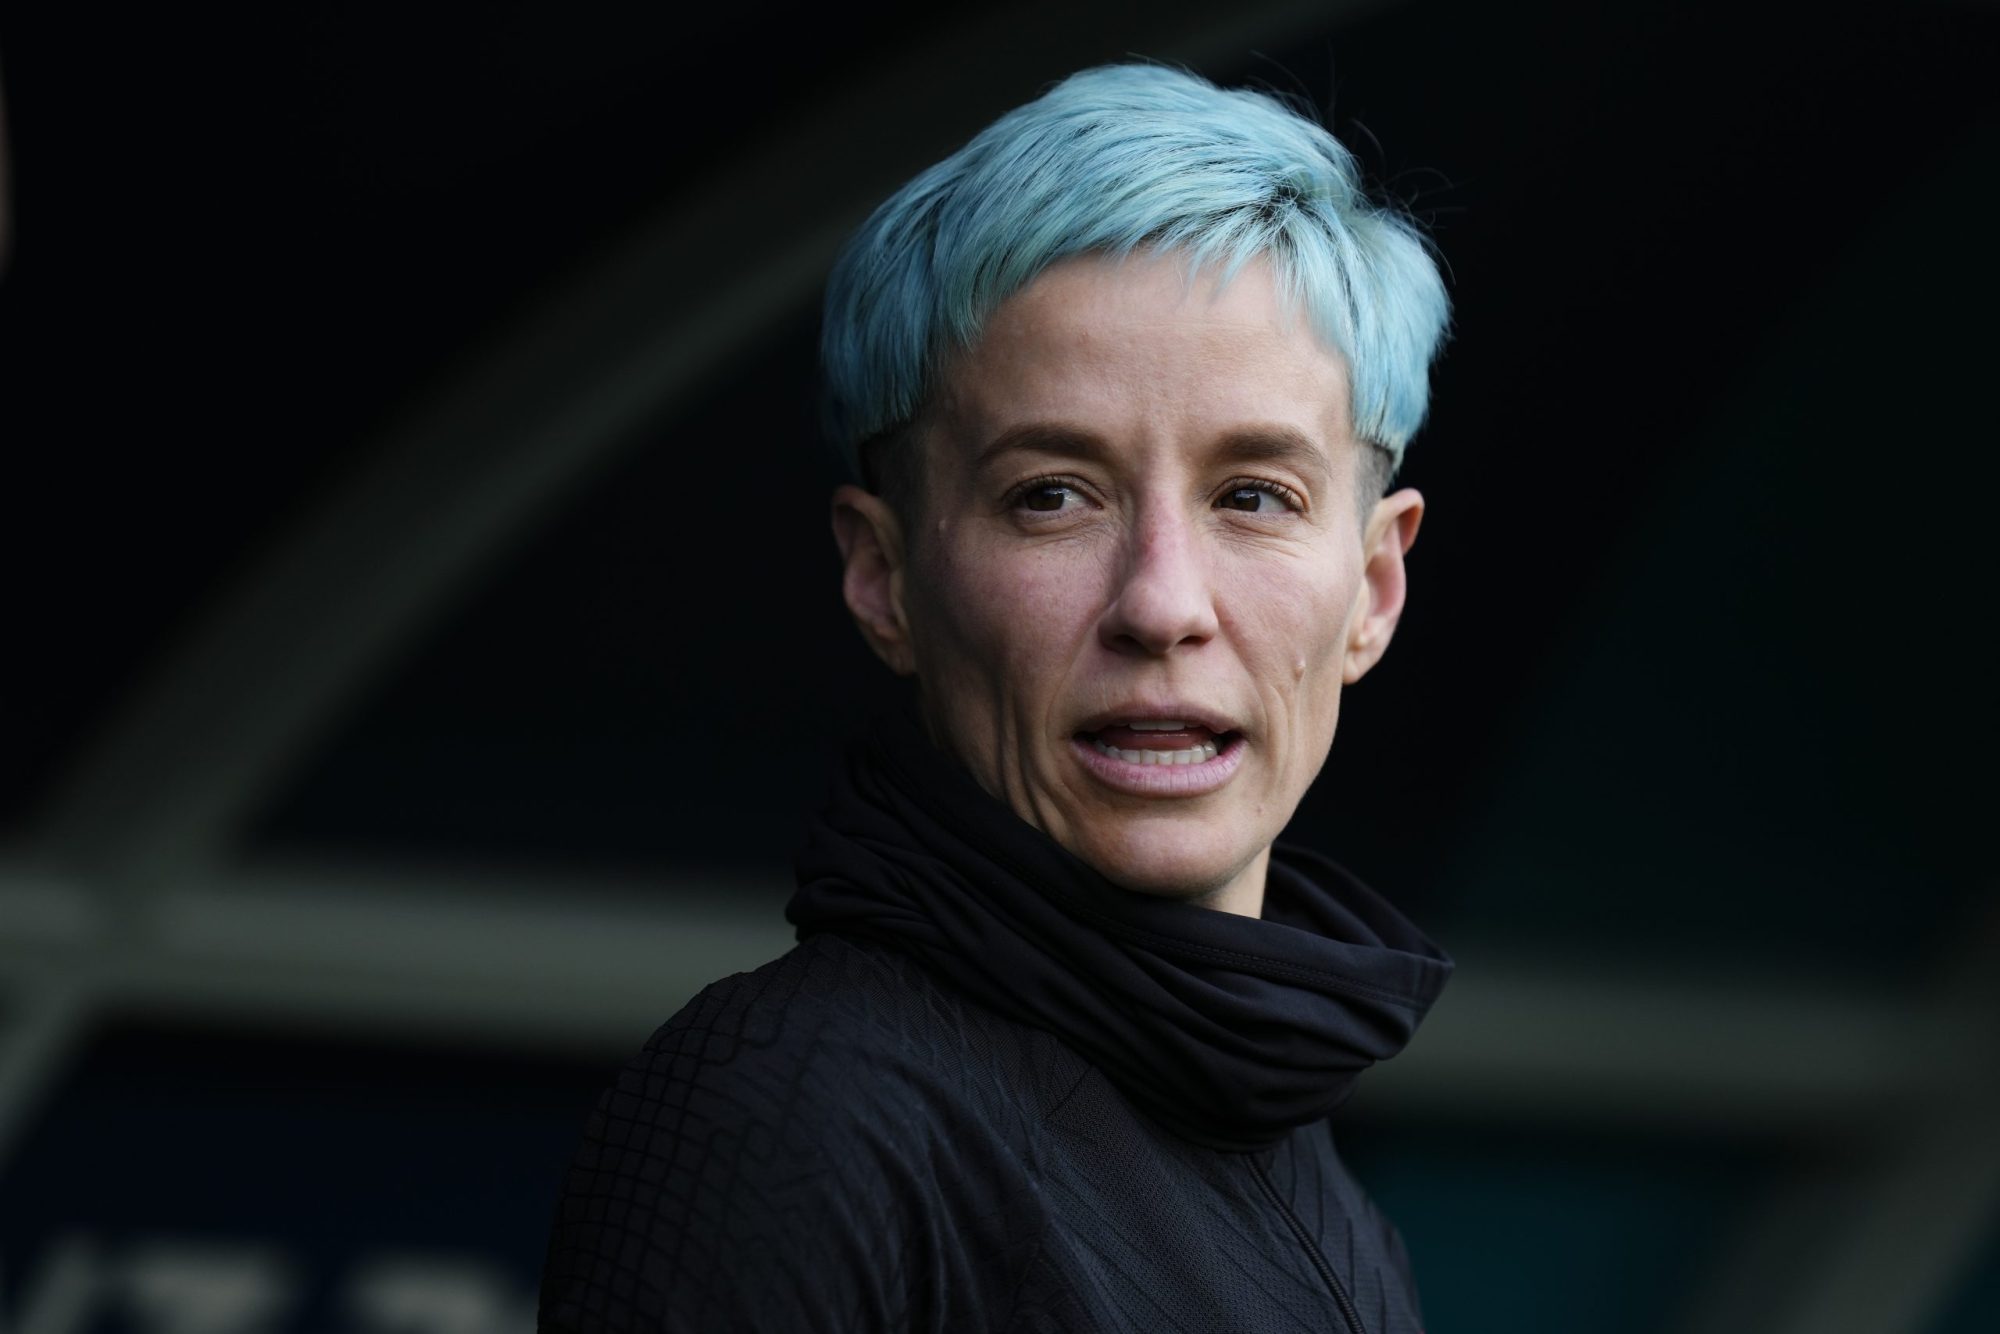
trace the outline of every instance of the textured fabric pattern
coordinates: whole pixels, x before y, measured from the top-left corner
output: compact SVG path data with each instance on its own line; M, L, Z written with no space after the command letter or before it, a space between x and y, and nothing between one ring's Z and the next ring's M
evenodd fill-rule
M1342 1166L1324 1121L1295 1130L1269 1148L1244 1152L1209 1148L1170 1133L1060 1039L991 1011L908 956L871 942L818 934L766 967L713 984L658 1032L599 1102L562 1196L543 1285L542 1329L607 1334L635 1331L1330 1331L1353 1334L1319 1265L1347 1291L1366 1334L1419 1334L1416 1300L1400 1241ZM1299 1222L1313 1249L1301 1243L1285 1213Z

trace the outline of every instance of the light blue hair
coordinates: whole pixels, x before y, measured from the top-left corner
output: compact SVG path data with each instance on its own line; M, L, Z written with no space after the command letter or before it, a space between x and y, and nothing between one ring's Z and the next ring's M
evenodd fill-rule
M974 341L993 310L1055 262L1087 252L1122 257L1142 248L1183 252L1195 270L1216 266L1224 281L1256 256L1269 257L1283 298L1303 309L1312 328L1348 364L1354 432L1399 461L1428 410L1428 368L1447 329L1449 302L1423 237L1408 219L1367 199L1350 153L1321 126L1264 93L1223 89L1187 72L1150 64L1123 64L1083 70L1001 117L954 154L914 178L875 211L843 249L828 281L822 330L823 414L827 436L859 475L861 445L907 425L923 404L941 361Z

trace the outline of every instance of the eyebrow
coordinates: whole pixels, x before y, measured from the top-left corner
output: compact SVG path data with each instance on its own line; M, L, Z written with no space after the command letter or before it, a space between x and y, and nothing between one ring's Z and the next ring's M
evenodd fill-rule
M996 459L1013 452L1043 453L1091 461L1104 461L1111 452L1108 442L1087 431L1055 423L1031 422L1007 429L980 448L973 460L974 470L983 469Z
M1331 464L1327 450L1309 436L1291 427L1279 426L1261 426L1228 433L1218 444L1215 452L1219 458L1242 463L1271 462L1286 464L1302 473L1320 480L1330 478Z
M1331 465L1326 450L1307 434L1288 426L1270 425L1243 428L1225 433L1213 446L1212 455L1220 461L1243 463L1286 463L1303 474L1322 480L1330 477ZM1008 428L979 449L973 460L974 469L983 469L997 459L1013 452L1040 453L1097 462L1107 461L1114 451L1105 439L1087 430L1059 423L1031 422Z

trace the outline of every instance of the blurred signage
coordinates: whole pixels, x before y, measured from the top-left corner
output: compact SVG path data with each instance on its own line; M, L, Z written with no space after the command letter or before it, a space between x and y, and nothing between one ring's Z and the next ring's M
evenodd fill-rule
M340 1329L356 1334L529 1334L535 1326L534 1292L518 1276L498 1264L454 1256L389 1251L365 1256L334 1273L320 1272L309 1254L257 1242L138 1236L124 1239L73 1231L52 1240L9 1283L13 1308L6 1313L5 1334L261 1334L304 1329Z
M397 1046L322 1034L178 1032L130 1028L98 1035L0 1172L0 1334L527 1334L534 1329L535 1293L557 1186L608 1067L511 1054Z

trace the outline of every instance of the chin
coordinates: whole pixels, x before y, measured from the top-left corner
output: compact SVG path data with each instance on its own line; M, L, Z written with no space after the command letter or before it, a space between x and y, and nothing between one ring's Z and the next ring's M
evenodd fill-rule
M1227 887L1254 860L1264 846L1244 847L1239 839L1224 839L1211 829L1186 829L1184 820L1155 820L1125 823L1116 828L1088 830L1071 850L1112 882L1134 892L1179 899L1201 899Z

